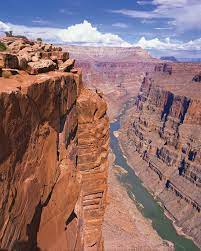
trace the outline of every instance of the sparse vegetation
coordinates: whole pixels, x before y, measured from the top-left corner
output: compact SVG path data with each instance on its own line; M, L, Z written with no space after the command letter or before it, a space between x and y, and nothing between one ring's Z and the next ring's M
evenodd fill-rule
M4 43L0 41L0 51L5 51L7 49L5 44Z
M5 32L6 37L12 37L13 36L13 32L11 31L7 31L9 32Z
M10 78L12 75L13 74L9 71L4 71L6 72L2 72L2 77L6 78Z
M42 43L42 38L38 38L35 40L39 43Z

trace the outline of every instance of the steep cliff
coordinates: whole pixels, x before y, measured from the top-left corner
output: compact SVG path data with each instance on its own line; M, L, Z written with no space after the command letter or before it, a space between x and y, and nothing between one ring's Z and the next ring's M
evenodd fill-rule
M16 250L103 250L103 240L101 232L106 203L107 181L108 164L107 160L109 135L108 119L106 113L107 107L101 94L92 92L83 86L81 70L73 68L74 61L69 59L68 53L62 52L60 48L42 44L36 44L25 39L12 38L3 41L10 47L8 51L0 55L0 66L2 77L0 77L0 194L0 248Z
M158 67L155 68L156 72L145 77L136 101L136 106L129 110L123 121L123 128L120 137L121 143L124 150L133 164L136 171L148 188L157 195L178 226L186 233L191 236L201 247L201 224L201 217L200 213L201 207L201 199L200 195L201 189L201 104L200 95L201 89L198 83L192 82L192 76L199 71L200 65L182 65L172 64L172 68L168 65L168 71L158 71Z

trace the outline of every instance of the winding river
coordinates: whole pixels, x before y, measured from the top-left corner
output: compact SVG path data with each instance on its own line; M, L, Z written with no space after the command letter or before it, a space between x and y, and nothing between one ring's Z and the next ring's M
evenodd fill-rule
M112 150L116 157L115 164L120 166L127 172L118 175L119 180L122 184L126 186L128 193L130 197L137 205L144 217L152 221L152 225L162 239L167 240L173 243L176 251L198 251L200 250L194 243L191 239L189 239L183 235L179 235L175 229L172 222L169 218L164 215L164 210L143 185L139 178L135 174L134 170L129 166L122 152L117 139L113 133L118 130L119 130L120 126L120 118L126 110L127 106L125 108L121 115L116 119L116 121L110 124L110 131L111 143L110 143Z

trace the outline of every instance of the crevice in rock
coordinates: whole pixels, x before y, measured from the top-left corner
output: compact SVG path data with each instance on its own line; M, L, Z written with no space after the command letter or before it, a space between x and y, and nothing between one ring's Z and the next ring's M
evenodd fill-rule
M182 114L180 114L180 123L183 124L184 120L188 110L190 103L190 99L188 99L185 97L183 104L183 109L184 109Z
M65 141L66 148L70 143L72 139L73 140L77 134L78 126L77 124L75 128L74 129L74 130L71 131Z
M67 227L75 218L77 218L77 216L75 212L74 213L74 209L68 218L65 223Z
M167 101L164 107L163 111L161 115L161 120L164 120L164 124L167 120L168 116L169 115L172 104L173 104L174 96L172 93L168 92L168 96Z

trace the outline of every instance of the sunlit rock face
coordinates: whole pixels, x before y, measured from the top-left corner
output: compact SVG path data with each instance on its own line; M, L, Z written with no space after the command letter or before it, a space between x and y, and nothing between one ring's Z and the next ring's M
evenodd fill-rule
M56 47L45 44L40 44L13 37L4 40L10 51L0 54L0 67L2 74L0 78L0 213L0 248L18 250L87 250L93 248L93 250L103 250L102 225L106 203L108 162L107 161L109 136L108 132L109 128L106 112L107 106L101 94L89 90L83 85L81 69L74 68L74 60L69 60L69 54ZM5 70L9 70L9 75L5 75ZM24 61L20 58L23 53ZM16 70L16 75L11 73Z

